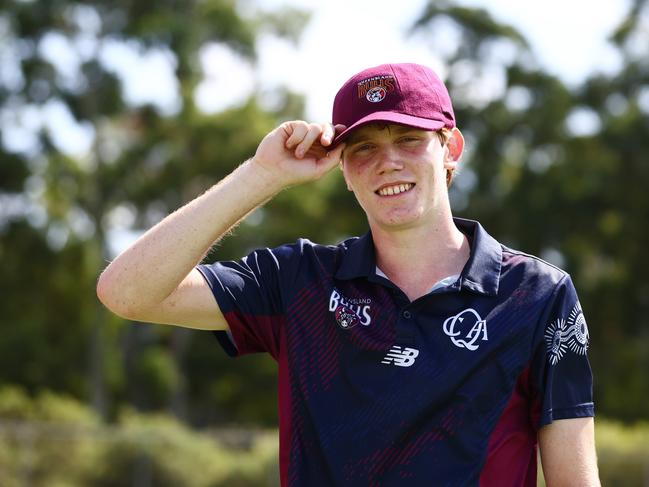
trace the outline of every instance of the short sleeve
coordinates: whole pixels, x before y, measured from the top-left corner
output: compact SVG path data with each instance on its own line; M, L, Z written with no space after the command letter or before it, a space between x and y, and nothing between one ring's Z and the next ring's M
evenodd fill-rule
M259 249L237 261L225 261L196 266L210 287L219 307L227 321L230 328L229 332L215 331L217 338L228 355L235 356L258 352L269 352L276 360L279 355L281 329L285 320L285 285L299 257L299 247L294 245L287 245L273 249Z
M593 389L592 373L587 354L589 343L589 330L571 278L567 275L557 284L549 303L541 324L543 328L534 357L533 369L540 408L539 427L560 419L594 416Z

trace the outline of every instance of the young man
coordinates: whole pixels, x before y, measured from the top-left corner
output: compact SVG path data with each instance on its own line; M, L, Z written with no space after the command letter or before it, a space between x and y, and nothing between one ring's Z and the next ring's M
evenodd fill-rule
M464 147L446 87L429 68L412 64L395 64L366 69L346 82L334 99L333 125L286 122L263 138L255 155L217 185L152 228L104 270L98 285L98 297L117 314L136 320L214 330L226 351L233 356L266 350L279 364L280 460L282 485L319 486L345 485L428 486L535 486L537 441L548 486L599 486L594 446L592 380L587 357L588 331L570 276L550 264L497 243L477 222L452 218L447 189ZM321 246L302 239L291 245L255 251L240 261L198 265L204 255L237 221L287 187L319 178L341 162L346 183L367 215L370 232L334 246Z

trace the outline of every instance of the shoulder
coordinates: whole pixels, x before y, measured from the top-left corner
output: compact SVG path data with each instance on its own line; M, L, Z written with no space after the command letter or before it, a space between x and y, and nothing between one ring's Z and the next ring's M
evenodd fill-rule
M533 292L539 299L548 298L564 287L573 288L570 276L565 270L534 255L510 248L501 244L502 248L502 259L501 280L507 283L510 289L524 289Z
M292 243L288 243L272 248L259 249L254 253L267 253L270 258L274 261L279 268L293 268L294 270L307 271L308 269L319 273L332 274L341 264L350 249L359 239L358 237L350 237L336 244L323 244L315 243L307 238L300 238Z
M345 254L354 242L358 241L359 237L352 237L335 244L323 244L315 243L307 238L298 238L294 243L288 243L272 248L265 249L278 257L284 257L327 258L331 258Z

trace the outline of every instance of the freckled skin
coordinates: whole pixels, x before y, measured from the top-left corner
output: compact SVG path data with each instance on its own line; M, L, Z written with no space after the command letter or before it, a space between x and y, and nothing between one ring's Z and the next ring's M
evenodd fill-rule
M445 205L446 189L444 159L448 151L444 148L435 132L391 125L383 127L370 125L360 129L350 138L343 156L343 171L348 188L353 191L359 203L366 213L370 224L386 228L408 228L414 225L421 225L435 218L438 209ZM382 196L375 192L380 188L392 183L397 184L415 183L415 186L408 191L396 195Z

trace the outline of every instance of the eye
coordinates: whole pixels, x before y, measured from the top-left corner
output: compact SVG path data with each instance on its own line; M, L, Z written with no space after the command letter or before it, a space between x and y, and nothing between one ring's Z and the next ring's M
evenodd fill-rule
M399 138L398 141L400 143L413 145L417 143L421 140L421 138L416 136L410 135L406 135L404 136Z
M369 143L363 143L353 148L352 152L355 154L370 151L373 147L373 145Z

